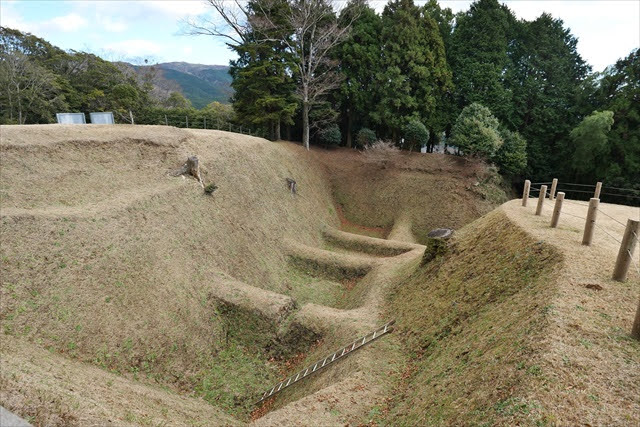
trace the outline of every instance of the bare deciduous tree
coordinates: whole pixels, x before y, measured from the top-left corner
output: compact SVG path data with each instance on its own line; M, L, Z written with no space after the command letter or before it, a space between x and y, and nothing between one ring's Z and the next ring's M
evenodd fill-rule
M337 69L338 63L331 58L331 50L337 45L347 38L352 23L343 26L339 25L334 9L332 0L290 0L284 16L278 18L279 23L284 19L287 27L291 28L292 34L275 39L270 35L278 32L272 31L279 28L274 18L268 13L274 0L259 0L251 4L252 10L262 12L257 14L247 8L246 3L236 0L229 2L222 0L207 0L214 9L220 21L205 19L198 22L189 22L190 34L209 35L225 39L228 45L233 48L245 42L247 34L253 34L255 40L265 42L278 42L285 45L293 60L297 82L297 92L302 104L303 128L303 144L308 150L310 133L309 112L328 92L338 87L341 79Z

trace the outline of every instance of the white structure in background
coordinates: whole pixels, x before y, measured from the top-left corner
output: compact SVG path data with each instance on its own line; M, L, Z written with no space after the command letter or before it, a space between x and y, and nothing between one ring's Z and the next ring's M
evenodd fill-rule
M90 119L92 124L115 124L114 117L112 112L91 112L90 115Z
M86 124L86 119L84 113L57 113L56 115L58 124Z

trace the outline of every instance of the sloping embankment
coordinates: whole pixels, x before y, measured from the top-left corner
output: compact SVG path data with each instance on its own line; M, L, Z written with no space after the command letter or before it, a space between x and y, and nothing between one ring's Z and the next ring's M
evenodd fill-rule
M396 373L395 387L387 392L394 397L384 408L378 421L415 425L437 424L458 425L535 425L562 424L630 425L639 422L640 344L628 337L640 284L634 272L626 284L611 281L608 266L614 262L616 251L601 237L598 248L580 246L580 221L564 215L559 229L549 229L549 218L534 217L532 207L523 209L515 199L465 227L456 234L448 252L416 270L411 278L398 285L387 309L396 315L399 335L406 346L406 369Z
M195 390L209 401L235 415L247 415L255 393L279 376L279 365L268 359L283 357L278 320L294 308L292 300L281 294L288 274L284 240L294 238L302 244L313 245L322 241L321 228L337 221L331 214L332 200L321 166L283 144L274 144L258 138L217 131L192 131L154 126L33 126L2 126L1 210L3 239L0 302L2 332L74 360L83 361L138 380L161 384L179 392ZM219 188L209 197L193 179L169 176L190 154L199 156L205 183L215 183ZM301 197L293 197L287 189L285 177L297 179ZM269 326L263 333L247 334L240 322L249 330L256 325ZM27 416L33 408L16 411ZM302 338L298 345L310 344Z

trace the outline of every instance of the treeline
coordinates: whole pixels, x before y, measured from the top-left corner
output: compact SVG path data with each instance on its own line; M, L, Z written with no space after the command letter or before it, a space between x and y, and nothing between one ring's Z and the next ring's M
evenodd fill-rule
M438 143L456 144L462 153L485 157L499 164L503 173L545 181L554 176L566 181L592 183L602 179L610 185L640 189L640 66L638 49L600 73L591 73L591 68L577 52L577 41L560 19L544 14L532 21L518 20L510 9L496 0L479 0L457 16L433 0L420 7L411 0L391 0L379 15L363 0L353 0L337 14L329 0L251 0L244 11L247 25L235 26L236 34L229 38L230 28L195 27L195 33L226 37L229 47L238 52L239 59L231 62L234 108L242 124L266 131L275 140L285 133L291 138L305 140L305 133L310 129L312 142L341 144L350 147L372 138L389 139L409 150L426 143L430 151ZM230 24L239 15L223 1L211 1L218 14ZM314 63L310 58L322 56L328 40L335 41L326 57Z
M178 92L173 92L163 98L154 92L153 81L156 70L148 66L148 72L140 75L89 53L72 51L67 52L36 36L0 26L0 124L24 124L55 123L57 112L80 112L113 111L116 123L130 123L132 116L136 124L167 124L179 127L204 127L206 121L210 127L227 128L233 121L234 115L231 106L214 102L199 110L194 109L186 98Z

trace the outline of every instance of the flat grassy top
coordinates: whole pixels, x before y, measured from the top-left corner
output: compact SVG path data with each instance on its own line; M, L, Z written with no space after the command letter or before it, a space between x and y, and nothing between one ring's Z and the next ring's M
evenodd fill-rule
M551 422L563 425L589 424L594 425L640 425L640 342L630 337L631 326L637 309L640 292L640 272L634 264L640 263L640 247L636 250L627 281L622 283L611 279L625 223L628 218L640 219L640 208L601 203L596 219L596 229L591 247L581 245L587 207L583 202L565 200L558 228L549 227L553 203L546 200L542 216L534 216L537 199L532 199L526 208L522 207L519 200L510 201L501 208L514 223L526 230L534 238L552 245L562 252L565 261L555 280L557 290L549 302L549 325L540 343L546 350L540 362L540 369L548 375L541 376L539 382L530 387L529 398L544 402Z

